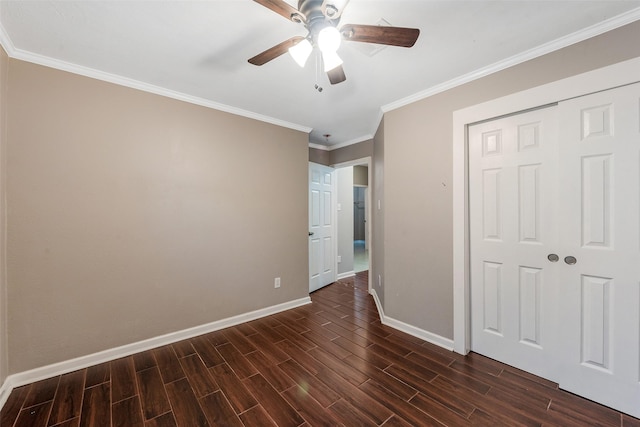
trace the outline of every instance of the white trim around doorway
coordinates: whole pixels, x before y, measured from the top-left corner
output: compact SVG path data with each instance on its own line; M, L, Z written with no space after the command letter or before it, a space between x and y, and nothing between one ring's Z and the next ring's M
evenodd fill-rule
M332 167L336 169L353 166L366 165L368 169L368 175L367 179L368 187L371 190L372 186L372 156L366 157L350 161L332 165ZM371 220L371 197L372 191L367 191L366 202L366 209L368 209L368 216L369 220L366 225L367 229L367 235L370 238L368 254L369 272L371 272L372 266L372 260L373 248L375 244L372 237ZM371 294L372 286L372 274L368 274L368 290Z
M453 348L456 353L467 354L471 348L470 335L470 305L468 191L468 174L467 129L470 124L552 104L569 99L637 82L640 78L640 57L574 76L456 111L453 114L453 261L454 333Z

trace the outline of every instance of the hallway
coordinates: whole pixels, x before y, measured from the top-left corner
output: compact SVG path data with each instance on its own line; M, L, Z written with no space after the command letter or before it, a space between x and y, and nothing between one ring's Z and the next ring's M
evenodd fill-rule
M369 253L367 249L365 249L365 242L362 240L355 240L354 243L354 272L358 273L369 270Z

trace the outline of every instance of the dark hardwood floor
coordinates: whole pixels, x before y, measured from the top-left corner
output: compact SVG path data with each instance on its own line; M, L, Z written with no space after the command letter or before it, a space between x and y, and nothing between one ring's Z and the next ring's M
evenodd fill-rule
M388 426L541 426L640 426L639 420L559 390L555 384L473 353L464 357L382 325L372 298L367 292L367 271L353 279L340 281L312 294L312 304L223 330L14 389L1 412L1 427L48 426L69 427L86 426L125 427L196 426Z

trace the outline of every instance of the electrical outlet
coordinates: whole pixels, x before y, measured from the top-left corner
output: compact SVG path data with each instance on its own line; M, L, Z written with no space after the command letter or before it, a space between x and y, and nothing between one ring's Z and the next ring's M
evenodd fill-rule
M341 263L341 257L339 254L337 257L337 262L340 263Z
M280 288L281 284L281 279L282 278L279 277L275 278L274 284L274 288Z

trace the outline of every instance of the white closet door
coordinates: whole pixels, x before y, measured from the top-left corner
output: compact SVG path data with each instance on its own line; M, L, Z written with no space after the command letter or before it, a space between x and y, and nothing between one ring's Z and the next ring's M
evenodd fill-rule
M559 381L562 388L640 417L640 315L640 83L578 98L559 104L560 128L559 136L560 174L562 207L559 211L561 254L575 258L577 263L570 265L562 261L558 283L563 309L560 314L563 356L568 360Z
M558 246L556 221L557 185L557 124L555 108L547 108L472 126L469 130L470 243L471 267L472 350L544 377L554 379L558 376L557 338L557 316L559 300L554 279L559 263L548 261L549 254L556 253Z
M564 389L640 418L640 83L560 102L557 107L518 115L473 126L469 130L469 156L472 350L555 381Z

